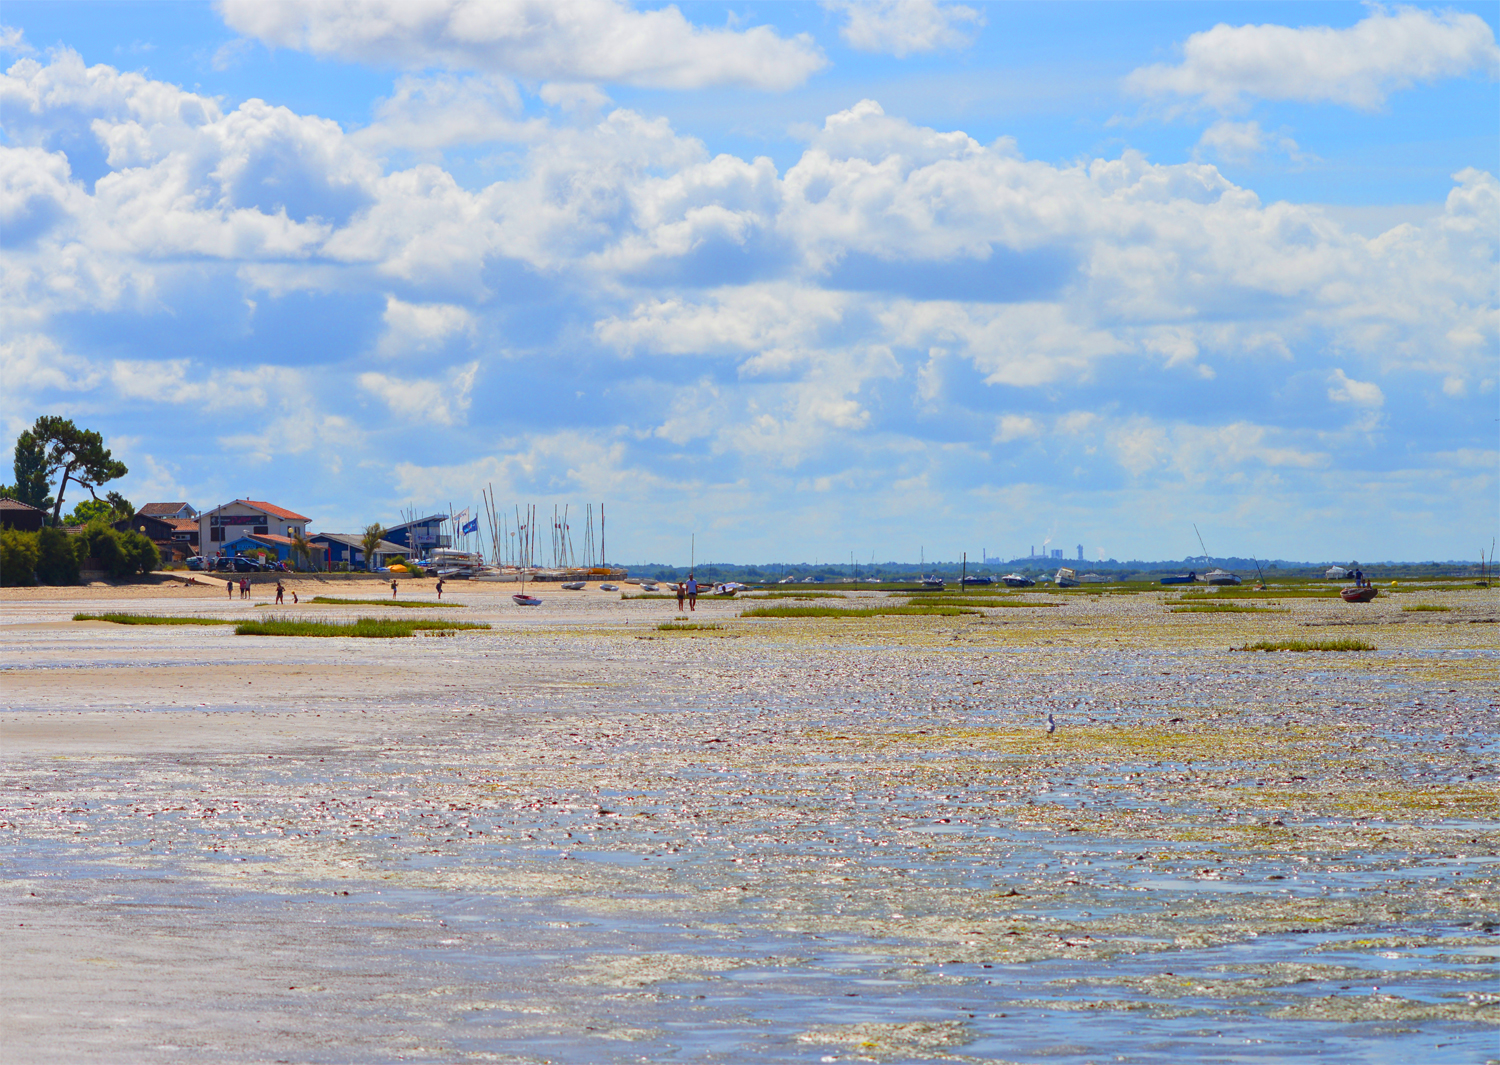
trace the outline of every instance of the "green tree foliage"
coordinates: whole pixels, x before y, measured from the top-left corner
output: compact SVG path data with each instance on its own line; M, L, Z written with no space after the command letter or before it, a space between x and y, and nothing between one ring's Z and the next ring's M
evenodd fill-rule
M106 525L92 523L74 538L74 552L78 565L106 570L112 578L119 579L138 573L148 573L160 566L160 556L156 547L149 539L134 531L120 533Z
M17 438L14 451L13 467L15 479L12 498L42 510L51 508L54 501L48 493L50 485L45 447L37 438L33 430L24 430Z
M109 449L104 447L101 435L96 431L79 429L71 420L45 414L38 418L30 431L37 443L45 449L45 470L48 481L60 474L53 506L53 525L59 521L67 486L71 480L88 489L91 495L97 500L96 488L103 483L123 476L129 471L124 464L114 459Z
M37 533L10 529L0 530L0 586L29 586L37 583L35 572L38 556Z
M66 515L62 520L62 525L85 525L93 523L108 524L116 519L115 509L105 500L95 499L87 499L78 503L70 514Z
M298 526L291 536L291 550L294 566L299 557L311 567L311 546L302 529Z
M115 516L115 520L128 519L133 518L137 512L133 504L120 493L112 490L106 496L106 500L113 509Z
M57 527L45 527L37 533L37 558L35 566L36 580L48 585L68 585L77 584L79 580L79 563L69 536Z
M363 532L361 544L364 554L366 570L375 571L376 553L386 530L379 522L367 525Z

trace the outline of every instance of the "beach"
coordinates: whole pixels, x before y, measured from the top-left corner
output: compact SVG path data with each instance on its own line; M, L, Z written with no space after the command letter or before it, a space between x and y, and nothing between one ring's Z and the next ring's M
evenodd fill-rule
M388 583L296 576L281 607L262 576L251 600L180 582L1 591L0 840L5 864L5 1060L146 1062L1123 1061L1475 1062L1494 1056L1500 992L1497 676L1500 596L1470 583L1388 588L1371 604L1266 593L1243 612L1181 613L1177 591L978 597L975 615L745 619L745 600L700 597L693 630L665 631L676 600L531 584L541 607L514 607L515 585L449 581L440 607L431 581L399 581L397 598L435 602L431 609L311 602L313 597L389 599ZM71 618L114 611L219 619L420 615L488 623L492 629L388 640L238 637L231 626L130 626ZM1239 648L1276 639L1367 641L1373 651L1263 653Z

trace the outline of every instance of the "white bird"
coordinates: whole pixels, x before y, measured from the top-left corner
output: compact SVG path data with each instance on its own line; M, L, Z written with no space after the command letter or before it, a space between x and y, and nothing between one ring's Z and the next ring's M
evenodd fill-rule
M1054 733L1057 728L1053 719L1053 715L1050 711L1047 716L1047 724L1046 731L1049 735Z

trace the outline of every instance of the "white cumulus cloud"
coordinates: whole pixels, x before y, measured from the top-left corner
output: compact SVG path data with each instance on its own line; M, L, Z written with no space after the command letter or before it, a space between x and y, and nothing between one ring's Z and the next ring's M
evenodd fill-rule
M1363 407L1378 408L1384 406L1385 400L1383 392L1375 383L1359 381L1348 377L1342 369L1334 369L1330 376L1329 399L1335 402L1350 404Z
M909 54L967 47L972 41L974 32L985 23L979 10L961 4L939 3L934 0L824 0L824 6L846 16L839 35L852 47L861 51L904 57Z
M1340 104L1366 110L1379 107L1390 93L1422 83L1480 72L1493 77L1500 71L1500 52L1488 23L1476 14L1405 7L1378 8L1349 28L1222 24L1190 36L1183 46L1181 64L1156 64L1134 70L1125 81L1128 90L1147 96L1197 98L1211 107L1232 110L1249 98Z
M219 0L218 9L228 26L269 46L303 50L319 56L417 69L440 67L543 80L620 83L682 90L729 84L779 91L798 86L827 62L806 34L787 39L764 25L743 30L706 28L690 23L675 6L640 11L619 0L426 0L420 3L392 0Z

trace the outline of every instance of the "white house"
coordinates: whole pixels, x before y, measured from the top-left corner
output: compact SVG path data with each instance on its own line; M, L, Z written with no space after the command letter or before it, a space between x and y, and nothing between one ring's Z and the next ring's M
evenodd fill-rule
M263 535L290 539L300 532L305 535L310 518L263 501L239 499L202 513L199 518L200 534L200 552L208 558L223 553L223 545L246 535Z

